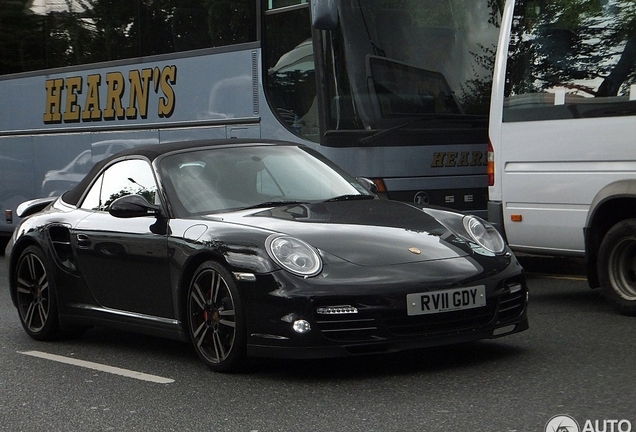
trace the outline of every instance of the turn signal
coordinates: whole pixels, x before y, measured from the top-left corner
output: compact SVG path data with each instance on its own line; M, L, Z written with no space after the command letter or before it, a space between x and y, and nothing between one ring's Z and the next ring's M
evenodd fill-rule
M378 189L377 193L386 193L387 191L386 186L382 178L376 178L375 179L371 179Z
M495 179L494 162L494 150L492 144L489 139L488 146L487 163L488 186L494 186Z

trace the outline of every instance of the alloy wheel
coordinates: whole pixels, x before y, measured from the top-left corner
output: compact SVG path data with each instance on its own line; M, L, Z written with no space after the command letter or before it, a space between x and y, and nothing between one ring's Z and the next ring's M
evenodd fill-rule
M188 306L189 316L189 323L192 339L199 356L210 366L219 365L229 362L234 350L237 333L237 316L234 295L226 280L214 266L205 266L198 271L192 282L189 292Z
M51 312L51 290L48 273L43 262L37 254L31 250L27 250L22 255L18 264L16 272L16 283L17 301L20 317L25 330L32 336L41 333L49 321Z

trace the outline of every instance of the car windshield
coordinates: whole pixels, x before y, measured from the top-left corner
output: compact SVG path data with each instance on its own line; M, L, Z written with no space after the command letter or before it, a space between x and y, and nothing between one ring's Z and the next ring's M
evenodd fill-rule
M255 146L206 148L177 153L164 157L159 164L159 170L170 201L177 213L188 215L221 212L240 209L331 200L344 196L372 197L356 180L311 150L292 146Z

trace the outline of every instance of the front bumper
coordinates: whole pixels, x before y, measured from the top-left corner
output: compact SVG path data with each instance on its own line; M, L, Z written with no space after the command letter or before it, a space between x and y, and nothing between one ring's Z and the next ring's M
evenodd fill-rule
M422 290L418 287L402 284L393 290L365 289L341 286L324 291L327 295L314 288L309 295L302 296L303 289L284 290L284 286L293 282L281 274L265 283L270 288L253 290L265 294L248 300L251 309L248 315L248 355L258 357L287 358L321 358L392 352L496 338L528 330L527 306L528 291L523 271L514 258L505 270L484 278L475 278L467 284L485 284L487 295L486 307L423 315L408 316L406 305L406 294ZM302 319L309 323L311 330L304 334L298 334L292 328L293 321ZM355 307L356 313L324 313L325 308L336 308L342 306ZM431 286L430 291L440 288ZM289 295L280 295L281 290Z

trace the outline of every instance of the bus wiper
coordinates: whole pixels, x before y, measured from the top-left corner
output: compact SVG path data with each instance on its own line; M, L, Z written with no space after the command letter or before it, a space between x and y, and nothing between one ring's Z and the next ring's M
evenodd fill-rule
M338 196L328 199L322 202L332 202L343 201L358 200L362 200L375 199L375 195L357 194L347 194L349 195L344 195Z
M443 121L449 123L471 123L472 125L481 124L487 121L486 116L474 115L453 114L441 113L435 114L428 114L420 116L393 127L379 131L374 134L359 140L359 144L368 144L376 141L381 138L385 137L403 129L408 126L423 121Z

